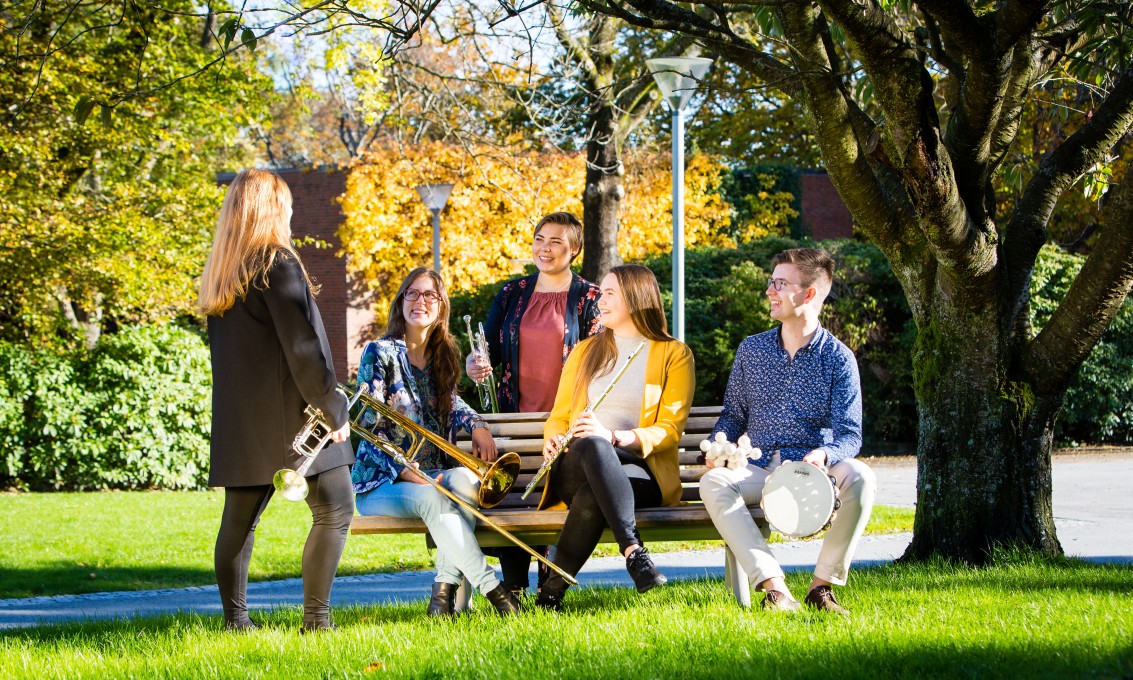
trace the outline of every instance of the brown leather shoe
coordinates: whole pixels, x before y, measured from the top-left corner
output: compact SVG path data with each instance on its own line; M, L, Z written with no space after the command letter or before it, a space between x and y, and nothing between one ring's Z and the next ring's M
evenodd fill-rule
M802 606L799 602L783 592L774 590L769 590L766 594L761 606L762 610L773 611L796 612L802 610Z
M804 601L807 605L824 612L829 612L845 616L849 616L850 612L839 604L836 600L832 588L828 585L820 585L811 590L806 597Z

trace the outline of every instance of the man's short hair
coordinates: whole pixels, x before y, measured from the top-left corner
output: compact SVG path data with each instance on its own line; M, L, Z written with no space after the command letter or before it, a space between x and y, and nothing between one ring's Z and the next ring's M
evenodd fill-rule
M772 268L780 264L792 264L797 268L802 276L801 284L808 287L813 286L817 288L824 298L829 291L833 282L835 263L829 253L822 249L808 248L788 249L773 256L771 264Z

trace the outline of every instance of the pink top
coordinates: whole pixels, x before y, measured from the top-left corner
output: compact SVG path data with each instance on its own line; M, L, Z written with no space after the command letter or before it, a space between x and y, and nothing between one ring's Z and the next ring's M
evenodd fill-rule
M537 412L550 411L553 406L563 363L562 350L565 332L565 314L568 291L556 292L533 292L520 321L518 375L519 401L519 412Z

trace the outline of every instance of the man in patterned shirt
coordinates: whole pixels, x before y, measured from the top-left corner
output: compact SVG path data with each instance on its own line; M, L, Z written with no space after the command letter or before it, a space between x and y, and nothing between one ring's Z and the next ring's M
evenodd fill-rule
M797 611L803 606L790 595L782 571L745 506L759 503L767 476L783 462L794 459L824 468L836 479L841 506L823 542L806 602L819 610L849 614L835 599L831 586L845 584L853 552L871 513L876 485L874 473L854 458L860 450L862 406L859 376L853 352L819 325L819 313L833 283L834 263L828 252L804 248L785 251L772 258L774 270L767 288L771 318L781 322L778 328L746 338L738 348L726 391L723 411L713 433L722 432L734 443L745 432L764 456L740 469L717 467L704 474L700 483L702 499L714 523L755 590L766 591L763 609Z

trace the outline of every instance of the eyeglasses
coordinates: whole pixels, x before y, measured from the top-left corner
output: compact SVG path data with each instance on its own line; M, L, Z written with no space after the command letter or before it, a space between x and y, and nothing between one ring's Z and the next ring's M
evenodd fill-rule
M419 299L424 298L426 304L431 305L436 304L440 301L441 297L439 294L433 291L424 291L424 292L412 289L404 291L403 298L410 303L415 302Z
M772 278L768 280L768 286L772 288L776 291L782 291L783 287L789 285L797 286L802 287L800 284L796 284L786 280L781 279Z

